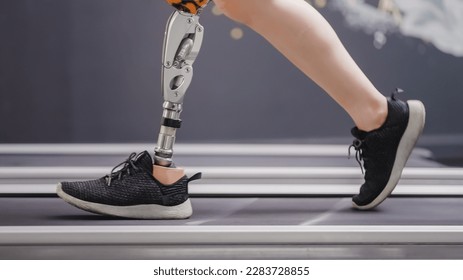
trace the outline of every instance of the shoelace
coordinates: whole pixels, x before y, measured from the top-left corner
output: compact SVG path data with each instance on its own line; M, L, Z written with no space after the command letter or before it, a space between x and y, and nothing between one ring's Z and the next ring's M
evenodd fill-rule
M129 176L132 169L136 171L140 169L134 164L134 159L135 159L137 155L136 153L132 153L127 159L116 166L111 170L110 174L106 175L107 186L110 187L113 179L115 176L119 180L121 179L124 173L127 173ZM115 170L121 166L123 165L124 166L120 169L116 171Z
M365 174L365 172L368 168L368 159L365 155L365 150L364 141L363 141L359 139L354 139L353 143L349 146L348 151L348 157L350 160L351 156L351 148L354 148L356 151L355 157L362 171L362 174ZM394 92L392 92L391 99L393 100L397 100L397 96L404 93L405 91L399 88L396 88ZM363 164L362 166L362 162L363 160Z
M364 151L362 147L363 145L363 141L359 139L354 139L353 143L349 146L348 151L348 159L352 158L351 157L351 148L354 148L356 152L355 155L356 161L358 162L363 174L364 174L364 169L362 165L362 162L364 159L363 153Z

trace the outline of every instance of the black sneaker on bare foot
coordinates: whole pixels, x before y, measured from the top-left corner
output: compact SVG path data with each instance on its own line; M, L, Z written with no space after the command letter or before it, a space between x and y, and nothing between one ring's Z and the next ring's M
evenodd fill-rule
M353 207L360 210L368 210L374 208L382 202L389 196L396 186L401 176L404 167L423 129L425 121L425 108L422 102L415 100L405 102L398 99L397 94L402 90L397 90L388 100L388 115L386 121L380 128L368 132L362 131L355 127L351 131L352 135L356 138L353 143L349 148L349 154L352 147L356 150L356 158L360 165L363 160L364 177L365 181L361 187L359 193L353 197Z

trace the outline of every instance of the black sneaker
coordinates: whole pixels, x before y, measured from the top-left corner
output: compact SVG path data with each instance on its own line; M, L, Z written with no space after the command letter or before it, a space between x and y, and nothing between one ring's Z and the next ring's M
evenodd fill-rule
M145 151L137 155L134 153L130 155L128 159L117 166L112 170L110 174L96 180L80 182L63 182L57 185L57 194L68 203L81 209L94 213L121 217L143 219L184 219L189 218L192 214L192 209L188 193L188 182L201 178L201 172L189 178L185 176L172 185L163 185L152 176L152 159L149 153ZM114 170L122 165L122 169Z
M360 190L360 194L353 196L353 207L362 210L366 210L374 208L387 198L395 188L401 176L404 167L423 129L425 121L425 110L424 105L420 101L414 100L405 102L397 99L396 94L402 91L398 89L388 100L388 115L384 124L378 129L368 132L362 131L355 127L351 131L352 135L356 138L353 143L349 148L349 154L352 147L356 150L356 158L362 168L361 162L363 159L363 166L362 171L365 170L365 181Z

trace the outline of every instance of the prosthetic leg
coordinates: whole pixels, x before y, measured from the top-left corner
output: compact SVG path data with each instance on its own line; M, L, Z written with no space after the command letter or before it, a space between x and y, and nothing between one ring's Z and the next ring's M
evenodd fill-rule
M168 167L172 166L173 148L177 129L181 127L181 122L180 115L182 111L184 96L192 80L193 72L193 64L200 50L203 38L204 29L199 23L199 13L207 4L210 0L168 0L166 1L177 9L171 16L168 21L166 28L164 40L162 64L162 87L164 99L162 121L154 158L155 166Z

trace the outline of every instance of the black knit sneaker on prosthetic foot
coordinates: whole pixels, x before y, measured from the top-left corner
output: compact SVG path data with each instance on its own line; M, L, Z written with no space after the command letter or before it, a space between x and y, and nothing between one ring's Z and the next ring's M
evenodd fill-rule
M149 153L145 151L137 155L134 153L126 160L114 168L111 173L99 179L89 181L77 182L63 182L58 184L57 189L57 194L68 203L83 210L99 214L128 218L143 219L184 219L189 218L192 214L192 209L188 193L188 182L201 178L201 172L189 178L185 176L172 185L164 185L154 178L152 174L152 159Z
M402 90L397 90L388 100L388 115L384 124L378 129L368 132L362 131L355 127L351 131L352 135L356 138L353 143L349 148L349 156L352 146L356 151L356 158L360 165L363 160L364 175L365 181L361 187L359 194L353 197L353 207L360 210L368 210L377 206L389 196L396 186L401 176L404 167L423 129L425 121L425 110L424 106L420 101L414 100L405 102L398 99L396 96Z

